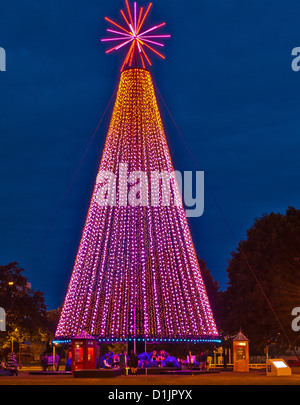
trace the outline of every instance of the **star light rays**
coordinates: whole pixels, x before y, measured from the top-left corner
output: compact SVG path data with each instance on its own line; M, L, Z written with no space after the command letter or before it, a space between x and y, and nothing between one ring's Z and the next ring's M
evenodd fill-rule
M101 39L101 42L115 42L114 46L105 51L107 54L122 49L128 45L129 47L126 54L120 71L122 72L126 66L130 67L134 66L135 67L142 66L145 70L147 63L150 67L152 64L149 55L150 51L165 60L165 56L154 47L164 48L164 44L160 41L164 39L170 38L170 34L151 34L167 24L164 22L146 29L145 28L145 23L153 3L149 4L145 12L143 6L138 10L137 2L134 2L132 11L127 0L125 0L127 15L121 9L121 14L123 18L126 28L107 17L104 19L120 30L117 30L108 28L107 31L115 36Z

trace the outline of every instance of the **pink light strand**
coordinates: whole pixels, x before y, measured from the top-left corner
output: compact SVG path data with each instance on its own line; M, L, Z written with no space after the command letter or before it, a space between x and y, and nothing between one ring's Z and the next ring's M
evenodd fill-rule
M218 335L199 267L183 206L169 207L162 206L162 196L159 197L158 206L136 207L107 206L101 207L97 204L96 197L100 186L96 184L84 228L78 252L56 336L68 336L76 334L79 329L86 329L95 336L104 337L126 338L130 335L138 334L151 337L174 337L197 336L208 333ZM128 163L128 174L137 170L145 170L149 181L152 172L165 170L170 173L174 172L150 74L146 70L132 69L122 73L114 108L98 173L106 170L115 172L121 184L127 184L127 176L118 172L120 163ZM180 198L177 184L173 181L172 198ZM121 190L118 185L116 196L120 197ZM136 320L136 331L134 327L134 311Z

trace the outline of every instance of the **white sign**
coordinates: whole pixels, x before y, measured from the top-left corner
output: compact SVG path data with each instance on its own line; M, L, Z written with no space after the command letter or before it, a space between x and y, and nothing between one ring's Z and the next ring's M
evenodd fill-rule
M277 368L285 368L288 366L282 361L273 361L274 366Z

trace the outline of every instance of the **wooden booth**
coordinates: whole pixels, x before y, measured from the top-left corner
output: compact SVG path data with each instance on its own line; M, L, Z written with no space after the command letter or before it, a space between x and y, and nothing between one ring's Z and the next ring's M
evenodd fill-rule
M81 332L80 334L72 338L72 373L77 370L96 369L96 361L97 343L95 339L91 336L85 332Z
M233 340L233 364L234 366L233 371L240 372L249 372L249 340L245 337L241 331L237 334L237 335Z

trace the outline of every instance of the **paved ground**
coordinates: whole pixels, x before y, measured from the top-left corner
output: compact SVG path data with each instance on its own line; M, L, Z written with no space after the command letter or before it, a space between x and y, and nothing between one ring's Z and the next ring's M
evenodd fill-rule
M266 376L265 370L252 370L248 373L235 373L231 371L224 371L214 374L205 374L190 376L177 376L153 375L145 376L141 375L135 376L123 376L111 378L75 378L70 375L31 375L26 371L20 371L19 376L0 377L0 385L75 385L96 385L109 386L148 385L152 386L189 385L300 385L300 370L293 370L291 376L274 377Z

